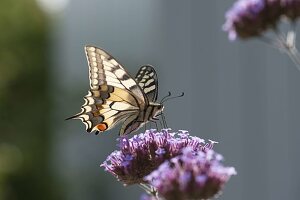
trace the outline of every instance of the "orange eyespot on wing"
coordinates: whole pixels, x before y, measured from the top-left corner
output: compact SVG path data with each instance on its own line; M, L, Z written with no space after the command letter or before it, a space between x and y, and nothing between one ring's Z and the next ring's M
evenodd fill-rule
M103 132L104 131L108 128L108 125L105 123L101 123L96 126L98 130Z

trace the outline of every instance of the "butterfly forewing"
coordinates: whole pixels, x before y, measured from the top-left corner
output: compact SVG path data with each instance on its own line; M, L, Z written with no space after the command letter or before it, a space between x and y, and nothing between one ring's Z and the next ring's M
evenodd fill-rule
M98 90L99 86L105 84L113 86L122 89L126 90L131 93L133 93L134 97L137 99L140 106L144 106L146 100L143 93L134 80L125 70L119 62L114 58L102 49L96 47L90 46L86 46L85 48L87 60L89 65L89 72L90 86L92 90Z
M148 65L145 65L140 68L135 78L136 81L146 95L149 100L150 101L154 102L157 100L158 92L158 81L157 74L155 70L152 66Z

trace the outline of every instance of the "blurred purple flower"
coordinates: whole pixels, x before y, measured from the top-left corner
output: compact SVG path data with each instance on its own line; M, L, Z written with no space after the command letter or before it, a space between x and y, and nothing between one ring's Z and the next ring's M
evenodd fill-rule
M165 200L175 200L198 199L208 199L216 196L220 192L224 185L229 179L231 176L236 174L234 167L224 167L222 163L222 155L215 153L212 149L205 152L201 151L196 151L190 147L183 148L182 154L167 161L160 165L158 169L154 171L149 175L145 177L145 180L149 182Z
M295 21L300 15L300 0L281 0L281 7L282 7L284 11L283 12L285 16L293 21Z
M185 147L189 147L195 151L207 151L213 147L214 141L210 141L207 145L204 140L197 137L191 137L187 131L180 130L179 133L170 132L170 129L164 129L160 132L157 132L154 128L143 133L136 135L129 139L125 138L120 138L119 150L112 152L107 158L101 166L105 168L105 170L109 172L126 185L144 183L146 183L143 178L157 168L163 162L181 154L181 150Z
M142 194L141 198L139 199L142 200L157 200L157 198L151 195L146 194Z
M296 45L296 21L300 16L300 0L237 0L234 4L225 14L225 22L222 29L227 32L230 40L234 40L238 38L243 39L257 37L262 41L288 55L295 64L299 71L300 69L300 55ZM263 34L269 30L271 34ZM289 26L281 26L285 24Z
M281 0L238 0L226 14L226 21L223 26L223 30L228 32L230 40L234 40L238 37L244 39L252 37L261 35L262 32L269 28L276 28L277 23L281 15L283 10L281 6Z

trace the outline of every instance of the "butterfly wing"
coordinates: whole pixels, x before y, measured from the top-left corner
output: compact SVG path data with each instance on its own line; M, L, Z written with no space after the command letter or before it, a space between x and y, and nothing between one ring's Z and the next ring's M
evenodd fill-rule
M155 70L152 66L148 65L145 65L140 68L135 78L136 81L140 87L146 95L149 100L150 101L154 102L157 100L158 92L158 81L157 74Z
M81 119L86 126L86 130L89 132L94 131L98 131L102 132L110 129L119 122L124 120L133 115L138 115L148 103L148 100L144 93L134 80L114 58L102 49L91 46L86 46L85 50L89 68L90 90L88 94L84 97L85 103L82 107L82 111L78 114L70 118L76 118ZM122 130L119 134L123 134Z
M139 113L133 113L127 117L124 121L120 130L120 135L123 136L121 135L126 135L130 133L135 130L139 129L142 126L143 122L139 121L139 115L140 117Z

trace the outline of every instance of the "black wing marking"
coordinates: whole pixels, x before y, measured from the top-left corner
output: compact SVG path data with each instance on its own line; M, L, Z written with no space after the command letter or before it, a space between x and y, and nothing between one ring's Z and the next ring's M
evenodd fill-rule
M140 87L144 92L148 98L148 100L154 102L157 100L158 92L158 81L157 74L155 70L152 66L149 65L145 65L140 68L135 78L136 81Z

